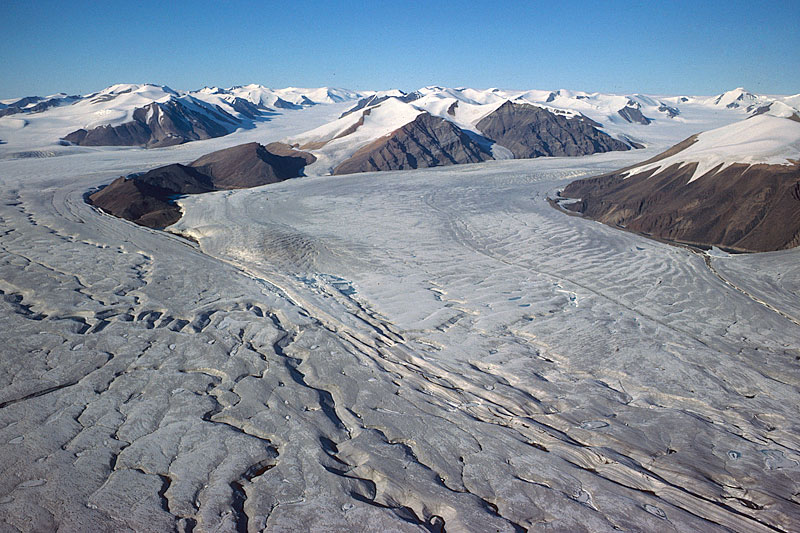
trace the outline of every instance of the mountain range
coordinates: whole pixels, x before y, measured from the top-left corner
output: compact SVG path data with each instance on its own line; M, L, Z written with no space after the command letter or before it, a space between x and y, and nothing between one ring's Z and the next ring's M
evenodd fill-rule
M61 139L67 143L85 146L123 146L162 147L227 135L241 128L247 129L275 115L278 111L297 110L313 105L336 103L361 97L362 93L324 87L313 89L288 88L275 90L258 85L239 86L225 89L215 87L186 92L176 91L168 87L150 84L118 84L84 96L69 96L62 93L46 97L29 97L0 101L0 119L7 117L2 126L19 129L36 126L39 121L51 131L55 141Z
M326 87L311 89L292 88L274 89L254 84L223 89L216 87L184 92L153 84L119 84L82 96L61 93L45 97L31 96L0 101L0 138L9 142L22 130L36 130L48 142L89 146L137 146L153 148L224 136L240 129L249 129L278 115L320 104L356 102L335 121L287 140L319 153L316 173L331 173L348 158L367 145L412 123L421 112L451 123L479 146L485 158L535 157L545 155L580 155L601 151L636 148L672 136L674 131L697 124L696 132L753 115L766 113L783 117L799 115L800 95L785 97L757 95L740 88L711 97L623 95L562 90L555 91L454 88L430 86L408 93L398 90L361 92ZM539 130L560 131L569 124L570 138L548 135L532 139L529 126L537 124ZM527 130L527 139L513 138L509 131ZM434 163L451 160L445 155L428 161ZM380 169L395 168L384 162Z
M476 163L497 159L576 156L663 146L685 139L665 152L638 165L570 184L563 191L561 205L588 218L672 241L744 251L776 250L800 245L800 141L800 96L764 96L739 88L711 97L685 96L619 95L573 91L517 91L430 86L408 93L399 90L358 92L341 89L271 89L258 85L179 92L163 86L121 84L84 96L29 97L0 101L0 139L13 143L19 132L33 130L43 141L68 152L71 146L134 146L156 148L223 136L317 105L333 105L342 110L334 120L266 146L253 142L212 153L186 165L176 163L120 179L91 197L92 202L109 212L151 227L164 227L181 216L171 200L177 195L262 185L304 175L334 175Z

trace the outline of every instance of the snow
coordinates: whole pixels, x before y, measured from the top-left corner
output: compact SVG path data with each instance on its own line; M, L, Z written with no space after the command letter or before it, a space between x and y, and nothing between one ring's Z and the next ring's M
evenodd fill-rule
M13 115L0 118L0 127L9 130L19 130L23 128L28 124L27 120L19 118Z
M330 123L295 137L287 139L288 144L298 144L302 147L309 143L327 143L320 148L310 149L318 159L305 169L306 175L322 175L331 173L335 166L349 157L363 146L413 121L422 111L414 105L402 102L396 98L390 98L380 104L369 108L369 114L364 115L364 110L357 111ZM363 124L350 134L336 138L357 124L363 117Z
M239 123L223 124L231 131L243 126L249 127L253 125L251 120L243 117L231 107L234 98L241 97L257 105L269 107L282 95L299 100L306 94L311 101L328 102L345 102L358 97L359 93L337 89L288 89L274 90L256 85L226 89L207 87L198 91L178 92L168 87L150 84L117 84L85 96L71 104L51 108L39 113L25 114L23 120L20 116L0 118L0 138L8 142L6 149L27 150L34 148L69 152L70 148L55 146L59 139L78 129L89 129L102 125L116 126L132 120L134 110L148 105L154 102L165 103L171 100L177 100L197 112L205 114L218 113L217 106L236 118ZM262 120L272 120L274 112L264 116ZM20 124L25 124L24 133L20 134ZM292 111L281 109L280 113Z
M292 103L299 104L303 104L306 99L316 104L331 103L338 103L350 100L355 100L362 96L360 93L344 89L323 87L314 89L304 88L289 87L287 88L275 90L275 93L283 99Z
M722 107L735 106L747 106L761 103L764 100L740 87L721 94L708 101L714 105Z
M182 200L187 214L174 228L198 236L200 245L102 214L82 200L86 191L126 175L246 142L290 138L333 121L354 103L342 102L287 112L227 136L163 149L52 147L52 157L21 158L53 139L45 128L27 135L32 144L0 145L0 412L0 467L4 481L0 520L10 530L245 530L429 531L438 525L453 531L664 529L683 531L774 531L796 522L798 368L800 250L722 258L705 257L554 210L546 199L571 180L621 168L657 154L659 147L585 157L503 161L415 171L302 178L254 189L195 196ZM653 134L661 145L680 141L680 128ZM710 122L742 115L723 108Z
M769 110L765 113L772 116L787 118L795 116L800 116L800 102L796 102L786 99L790 102L777 100L769 104Z
M790 96L782 97L777 97L781 102L789 106L794 108L796 110L800 111L800 94Z
M329 172L367 143L403 126L415 118L421 110L450 121L463 130L481 134L477 123L507 101L534 105L565 116L585 116L600 124L600 129L612 136L626 141L630 140L651 147L665 150L675 142L702 131L730 124L750 115L745 107L728 108L714 104L719 97L692 97L683 102L681 97L658 95L618 95L565 90L551 91L538 90L516 91L493 88L486 90L430 86L417 90L421 97L408 103L403 103L393 99L368 107L376 113L376 117L365 117L373 126L361 127L357 133L332 141L332 139L354 125L363 114L361 110L329 124L286 140L290 143L303 145L328 142L323 148L308 147L320 160L309 168L310 175L322 175ZM638 107L652 122L647 125L626 122L617 111L627 106ZM772 114L788 114L780 97L760 97L764 103L774 102ZM680 116L671 118L658 109L665 104L679 109ZM502 146L494 146L498 158L507 158L510 152ZM453 115L447 112L453 104L457 104ZM736 98L742 93L733 91L729 98Z
M696 142L687 148L669 157L647 165L638 166L628 171L627 176L654 170L658 172L676 164L682 166L693 163L699 164L688 183L692 182L713 170L720 171L733 164L760 164L783 165L795 164L800 158L800 123L795 121L768 115L760 115L713 130L700 133Z
M379 136L403 126L403 120L414 118L417 109L451 121L464 130L480 133L475 124L506 101L527 103L569 116L583 115L601 124L601 129L616 138L632 140L648 146L665 148L677 138L684 138L704 130L719 127L749 116L748 106L728 108L720 104L749 93L740 88L716 97L687 97L687 102L677 96L631 94L621 95L572 91L483 89L430 86L418 90L422 97L410 103L406 112L396 114L397 120L375 129ZM0 138L8 142L7 148L23 151L33 148L60 151L65 149L54 145L59 139L77 129L108 125L116 126L132 119L133 109L153 103L177 99L203 113L216 112L216 105L237 119L228 126L229 131L254 125L252 120L242 116L230 106L235 98L241 98L263 108L274 109L259 120L271 120L275 113L288 113L294 111L275 107L279 98L299 106L350 102L366 96L403 96L400 90L376 91L353 91L329 87L273 89L256 84L228 88L208 87L195 91L184 92L153 84L117 84L74 101L63 97L64 104L39 113L25 114L26 127L21 129L18 122L0 119ZM319 154L324 161L315 166L320 169L332 168L364 144L366 138L355 136L336 144L336 153L329 151ZM755 96L759 106L772 104L769 113L778 116L790 116L800 108L800 95L788 96ZM630 124L617 113L630 103L640 106L642 113L653 121L650 125ZM334 130L343 131L340 123L298 137L320 140ZM681 114L673 119L657 109L663 104L678 108ZM454 102L458 103L454 117L446 112Z

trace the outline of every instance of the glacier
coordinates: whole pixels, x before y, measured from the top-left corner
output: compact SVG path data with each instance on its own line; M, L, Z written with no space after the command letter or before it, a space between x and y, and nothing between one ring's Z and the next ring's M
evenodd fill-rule
M632 165L657 153L659 147L581 157L499 161L425 170L300 178L258 188L182 198L183 218L167 232L150 230L102 213L83 201L87 192L124 174L191 159L234 144L279 140L327 124L353 104L347 102L314 106L223 137L162 149L84 148L37 150L20 156L20 145L0 146L0 493L0 521L4 530L239 531L357 530L364 531L793 531L800 525L800 302L800 250L732 256L671 246L562 213L546 201L572 180Z

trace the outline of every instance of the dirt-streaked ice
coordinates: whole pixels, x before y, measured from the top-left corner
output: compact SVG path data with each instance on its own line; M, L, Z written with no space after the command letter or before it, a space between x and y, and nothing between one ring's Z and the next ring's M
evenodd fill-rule
M268 142L325 124L348 107L339 104L302 110L304 124L283 124L278 116L268 127L164 150L94 149L60 157L0 160L0 520L4 530L271 531L321 530L450 531L793 531L800 522L800 442L798 250L745 256L701 255L560 213L545 198L576 177L618 169L653 155L658 149L575 158L501 161L443 169L298 179L256 189L208 194L183 200L185 216L172 230L193 235L200 245L99 213L82 201L85 191L126 173L180 161L248 140Z

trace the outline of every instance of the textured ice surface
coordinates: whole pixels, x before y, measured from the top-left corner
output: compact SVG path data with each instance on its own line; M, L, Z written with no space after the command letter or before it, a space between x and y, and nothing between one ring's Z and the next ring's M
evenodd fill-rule
M655 152L613 153L583 158L500 161L447 169L299 179L257 189L209 194L184 200L187 214L174 229L198 237L200 245L101 214L83 202L84 191L126 173L183 160L250 139L266 142L323 124L344 110L319 107L303 111L306 124L282 124L164 150L96 149L55 157L0 160L0 523L2 531L62 530L329 531L516 531L796 531L800 522L799 251L740 256L699 255L555 211L545 197L575 177L621 168Z

